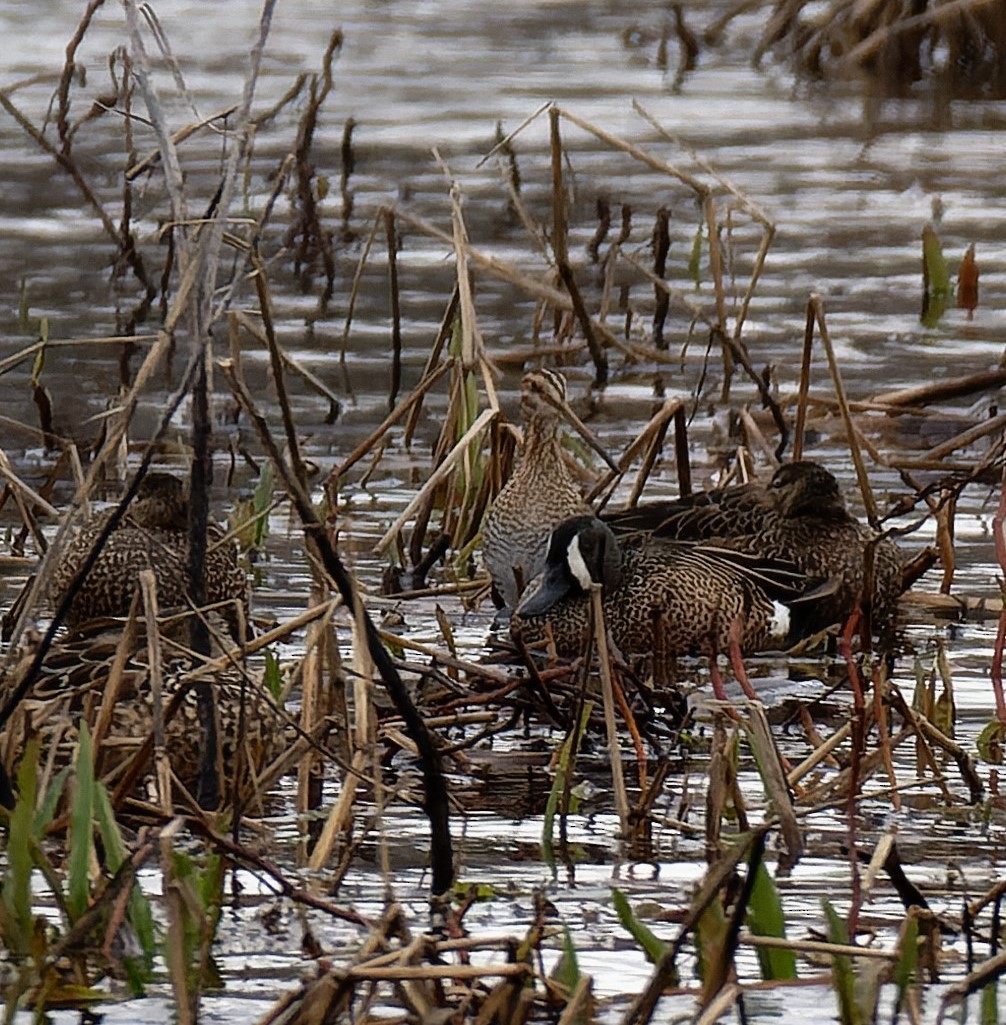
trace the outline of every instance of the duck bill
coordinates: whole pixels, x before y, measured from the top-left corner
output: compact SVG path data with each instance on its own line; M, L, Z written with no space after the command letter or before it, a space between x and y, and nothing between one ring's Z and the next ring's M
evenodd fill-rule
M555 401L547 396L546 401L553 405L577 432L593 451L601 457L611 470L617 473L621 470L607 452L595 435L577 415L568 403Z
M546 568L529 587L516 608L515 617L528 618L545 615L555 604L570 593L571 585L565 567L550 566Z

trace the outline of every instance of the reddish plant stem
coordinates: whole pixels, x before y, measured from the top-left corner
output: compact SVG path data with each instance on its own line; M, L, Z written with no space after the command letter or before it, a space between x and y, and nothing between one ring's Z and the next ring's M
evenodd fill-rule
M1000 614L990 674L995 698L997 719L1006 724L1006 698L1004 698L1002 669L1004 650L1006 646L1006 605ZM1001 487L999 504L993 520L993 529L997 561L1006 578L1006 535L1004 535L1004 522L1006 522L1006 469L1004 469L1003 480Z

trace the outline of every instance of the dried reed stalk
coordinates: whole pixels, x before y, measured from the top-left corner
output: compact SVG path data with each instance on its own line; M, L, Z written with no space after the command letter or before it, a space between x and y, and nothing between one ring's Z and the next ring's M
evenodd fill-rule
M625 787L622 763L622 757L615 712L615 700L600 584L593 583L591 587L591 602L597 648L608 750L611 767L614 796L620 824L620 831L623 838L628 838L631 831L629 804Z
M158 797L163 814L169 817L173 811L173 802L171 786L171 771L165 744L163 705L163 675L157 618L158 608L156 578L152 570L146 569L139 573L139 582L144 610L152 701L152 719L153 755Z

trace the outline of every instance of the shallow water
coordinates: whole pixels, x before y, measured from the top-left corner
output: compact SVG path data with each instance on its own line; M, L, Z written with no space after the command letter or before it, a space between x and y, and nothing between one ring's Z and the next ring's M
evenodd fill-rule
M673 89L674 39L668 72L657 67L657 42L668 16L664 4L637 5L630 18L618 3L513 3L485 11L456 0L446 3L342 4L338 16L345 37L312 155L333 188L322 204L326 226L341 232L340 143L346 118L355 118L350 241L336 244L336 293L328 313L313 322L318 288L303 296L281 251L289 204L283 196L265 243L280 343L343 400L336 424L325 423L330 404L291 374L292 405L307 455L324 475L379 423L386 411L391 378L387 259L380 243L367 266L346 350L347 389L338 361L351 283L372 219L387 202L450 229L448 181L430 151L434 145L462 189L471 244L544 277L546 264L508 208L496 160L483 161L499 123L510 132L548 100L711 184L711 166L775 224L777 231L742 332L757 369L772 364L782 395L795 390L807 295L820 291L851 398L995 367L1002 356L1006 282L1001 174L1004 103L865 102L857 86L809 89L775 66L754 71L743 56L760 26L757 14L736 21L723 49L702 49L698 69ZM683 908L704 868L703 843L670 825L656 831L652 863L634 863L618 854L602 756L589 766L597 796L569 826L577 857L553 879L538 852L548 778L538 765L518 767L509 808L487 796L509 776L487 774L485 805L455 819L461 879L506 884L506 892L469 912L472 931L522 931L531 915L533 888L543 884L603 997L619 997L642 986L650 969L613 914L608 887L617 883L666 936L658 911ZM24 286L32 319L45 316L53 340L109 337L136 299L134 282L110 282L111 245L69 182L6 115L0 113L0 282L6 358L34 339L16 317ZM622 203L632 209L632 230L622 249L648 267L653 216L662 205L672 215L668 278L709 318L714 307L706 266L697 290L688 275L688 255L701 218L692 190L567 124L573 261L590 301L599 303L601 272L586 256L599 194L610 202L616 231ZM592 425L613 452L624 447L651 415L657 370L668 396L699 397L690 433L698 484L712 480L721 376L718 354L705 366L706 333L680 304L671 304L669 366L611 355L611 383L594 397ZM883 798L862 805L862 844L896 823L908 874L953 916L963 893L973 897L1002 875L1002 811L984 827L956 782L953 810L910 800L899 818ZM248 875L240 905L226 911L219 950L226 990L204 1001L204 1021L229 1021L261 1015L304 969L297 916ZM244 0L216 7L170 0L155 7L190 91L181 99L163 72L157 79L176 127L238 100L259 11ZM361 461L343 486L342 541L362 582L376 589L383 563L371 548L425 478L445 400L432 397L410 452L396 439L365 486ZM953 625L914 613L894 676L908 693L915 684L913 651L926 658L944 640L954 676L959 742L969 749L992 712L988 675L996 627L987 621ZM418 380L454 284L448 248L399 223L404 392ZM115 348L49 348L42 380L55 398L56 430L82 439L93 435L119 378ZM63 3L0 3L1 87L59 69L74 25ZM821 893L847 894L843 818L819 812L808 829L808 853L782 889L791 932L821 924ZM316 71L335 22L311 3L278 4L255 106L276 103L298 71ZM972 321L952 308L934 330L921 327L920 233L934 213L951 268L974 241L981 270L981 303ZM505 357L532 344L534 302L512 286L480 273L475 304L490 353L507 366L501 396L513 417L519 372ZM261 613L284 617L304 608L309 580L297 527L276 514L255 600ZM997 495L986 485L964 492L958 518L958 591L969 596L998 595L989 529ZM988 414L994 394L948 403L944 422L862 418L881 452L914 456ZM425 912L425 821L397 805L389 829L395 889L421 928ZM108 116L79 130L77 161L103 202L119 216L122 125ZM273 171L291 144L303 100L259 131L239 214L261 211ZM118 5L100 9L81 52L88 84L73 95L75 117L107 88L106 54L127 39ZM548 225L550 198L547 120L540 117L515 139L527 213ZM748 1021L819 1020L832 992L811 989L750 995ZM622 265L607 320L621 334L631 304L630 342L647 341L653 289ZM729 215L730 315L736 315L761 233L737 199ZM220 145L205 134L184 145L192 212L204 209L216 186ZM154 236L165 207L158 181L140 181L133 200L145 257L157 274L164 251ZM54 461L33 437L4 421L0 439L17 472L37 487ZM757 659L769 708L824 692L821 679L790 680L786 665ZM0 376L3 416L35 427L29 359ZM384 905L380 874L368 860L351 871L338 899L376 916ZM816 421L808 455L828 459L852 489L851 467L836 421ZM164 979L148 999L101 1008L107 1021L160 1021L170 1013ZM443 598L465 652L478 654L492 615ZM883 882L863 913L888 944L901 924L901 906ZM668 778L662 805L673 818L686 785L701 810L702 761ZM433 601L403 604L408 637L437 643ZM161 379L141 403L132 436L147 437L174 383ZM263 404L273 403L266 354L247 342L241 358ZM562 357L574 396L587 396L593 375L582 353L569 346ZM53 78L11 94L33 122L42 122ZM337 952L353 945L357 933L310 916L320 941ZM881 502L905 489L892 469L870 471ZM221 415L216 437L220 450L252 440ZM676 471L670 457L656 468L651 494L673 491ZM732 405L757 407L757 395L742 375L734 376ZM723 8L710 2L685 10L693 28L710 24ZM691 995L661 1003L662 1015L693 1012ZM750 762L741 779L752 804L763 796ZM282 842L296 835L291 815L272 823ZM631 108L635 99L675 142L662 137ZM831 391L823 358L817 354L814 388ZM216 499L225 505L225 458L219 455ZM137 124L137 151L153 149L152 135ZM985 448L982 441L954 459L972 463ZM741 955L744 979L757 977L751 953ZM255 293L244 284L235 305L253 306ZM21 580L2 579L5 606ZM940 990L929 989L925 1012L935 1014ZM276 907L280 924L266 928L264 910ZM905 751L897 764L910 776L913 756ZM234 487L252 481L240 462ZM908 540L914 546L932 534L928 526ZM849 699L838 695L836 717L846 714Z

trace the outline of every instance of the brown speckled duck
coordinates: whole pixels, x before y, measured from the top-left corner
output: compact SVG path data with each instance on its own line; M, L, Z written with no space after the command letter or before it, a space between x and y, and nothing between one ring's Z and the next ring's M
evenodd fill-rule
M887 626L894 615L901 587L903 554L895 542L877 534L847 511L836 477L824 467L810 460L780 465L767 485L751 484L698 494L684 499L604 515L614 532L648 530L654 538L713 542L769 559L783 559L796 565L807 577L832 581L831 596L818 602L808 628L814 630L845 620L855 608L865 586L867 553L872 548L874 559L872 605L873 622L879 629Z
M66 614L66 625L74 626L94 618L127 615L141 569L153 569L157 583L159 605L163 608L185 604L187 577L187 499L184 482L170 473L154 472L146 475L124 518L108 538ZM246 618L249 605L249 589L246 574L238 563L236 545L222 541L223 533L211 524L208 533L204 567L206 602L232 602L223 612L236 636L238 618L235 603L239 603ZM53 606L59 603L112 513L108 509L91 517L68 545L50 581L48 595Z
M130 761L153 731L153 691L146 633L142 623L134 630L115 624L92 622L58 640L46 655L39 674L0 735L0 755L9 771L15 766L27 737L37 733L42 739L44 757L54 769L73 761L80 721L88 721L94 745L96 773L114 787ZM243 801L258 792L261 774L291 747L296 735L289 719L264 688L261 671L249 671L246 677L231 661L208 676L215 692L225 798L234 793ZM193 667L187 652L187 624L182 616L161 624L162 689L165 747L173 775L193 793L198 778L201 740L194 689L185 689ZM29 638L21 659L0 682L0 702L17 689L33 660L37 638ZM138 781L142 784L153 779L153 761L148 758ZM215 634L224 631L224 624L210 614Z
M615 644L626 654L650 653L659 648L670 654L705 654L727 650L733 640L745 652L785 648L801 632L807 609L821 598L805 575L789 565L737 551L658 538L643 530L617 536L606 524L589 514L566 520L552 533L545 570L526 592L511 620L511 631L531 643L544 637L549 628L559 654L574 655L582 651L590 622L590 584L601 583L605 623Z
M493 502L485 519L483 531L485 561L497 593L508 609L516 608L522 590L544 567L550 533L566 518L590 512L563 452L560 434L561 419L565 417L599 450L598 445L570 411L566 401L566 384L561 374L547 367L525 374L522 382L521 407L523 426L523 442L519 461L513 473Z

